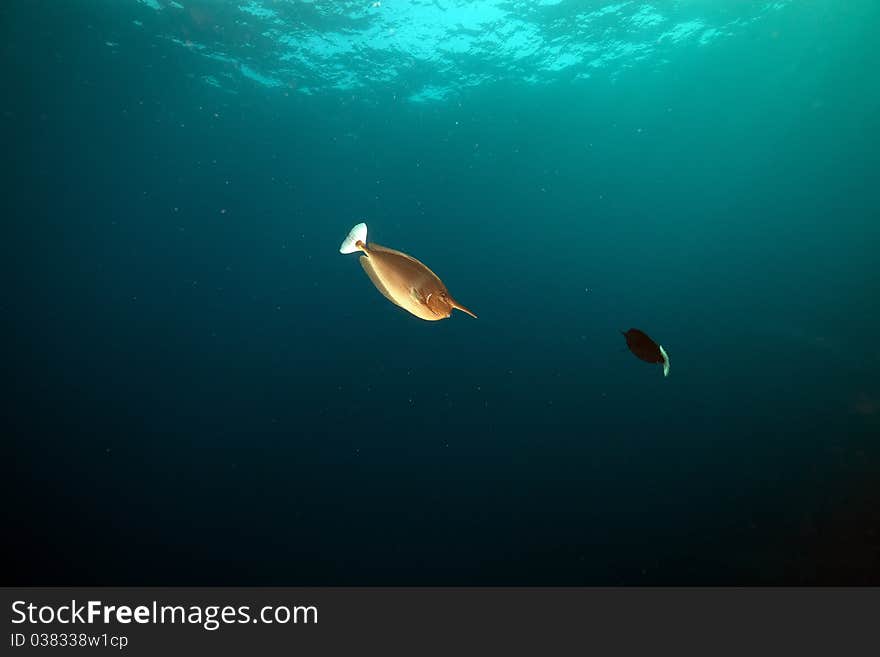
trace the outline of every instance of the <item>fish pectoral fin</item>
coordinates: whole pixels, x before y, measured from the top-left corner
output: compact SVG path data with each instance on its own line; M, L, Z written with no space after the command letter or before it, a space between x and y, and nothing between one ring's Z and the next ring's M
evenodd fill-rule
M374 270L373 265L369 257L365 255L361 255L359 260L362 267L374 285L380 292L384 296L390 301L396 305L401 306L391 295Z
M423 306L435 317L444 317L446 316L439 312L433 307L429 303L434 293L430 292L426 294L421 290L412 287L410 291L412 299Z

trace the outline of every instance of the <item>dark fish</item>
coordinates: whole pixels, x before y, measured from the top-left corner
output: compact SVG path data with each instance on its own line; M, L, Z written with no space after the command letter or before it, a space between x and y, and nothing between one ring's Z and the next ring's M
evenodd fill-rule
M627 331L622 333L625 337L629 349L635 356L644 361L650 363L659 363L663 365L664 376L668 376L670 367L668 355L662 346L655 342L646 334L640 330L631 328Z
M407 254L372 243L367 243L367 227L364 222L355 226L341 245L340 252L346 254L360 251L364 254L360 258L361 265L377 289L393 303L422 319L432 321L448 318L454 308L477 318L475 314L454 300L441 280L425 265Z

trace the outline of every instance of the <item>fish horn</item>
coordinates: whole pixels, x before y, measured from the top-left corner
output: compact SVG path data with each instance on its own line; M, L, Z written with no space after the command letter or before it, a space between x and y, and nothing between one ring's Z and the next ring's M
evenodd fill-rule
M475 314L467 308L458 303L454 299L450 299L449 301L452 307L461 311L469 315L474 318L478 318L476 314Z

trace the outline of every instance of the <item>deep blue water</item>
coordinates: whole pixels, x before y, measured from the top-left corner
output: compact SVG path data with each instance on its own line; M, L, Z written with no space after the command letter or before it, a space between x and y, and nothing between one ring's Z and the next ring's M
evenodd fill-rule
M724 584L880 583L880 201L878 12L873 1L601 3L597 2L372 3L67 1L5 2L0 9L4 70L0 131L4 148L2 342L7 384L2 417L7 466L4 534L13 554L3 578L7 584ZM377 242L408 252L436 270L457 299L480 315L425 323L384 300L339 242L362 219ZM620 330L645 329L670 353L670 376L628 354Z

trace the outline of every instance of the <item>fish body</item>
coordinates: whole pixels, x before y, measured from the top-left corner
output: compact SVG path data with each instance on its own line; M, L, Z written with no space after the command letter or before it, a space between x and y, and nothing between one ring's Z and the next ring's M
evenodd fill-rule
M626 340L627 345L631 352L638 358L648 363L663 364L664 376L668 376L670 367L669 362L669 358L663 347L650 338L647 334L640 330L631 328L627 331L622 333Z
M476 318L476 315L453 299L444 284L436 274L420 261L405 253L376 244L367 242L367 228L365 224L358 224L352 230L340 248L341 253L363 252L359 259L364 270L377 289L391 302L423 320L434 321L448 318L454 309L458 309Z

